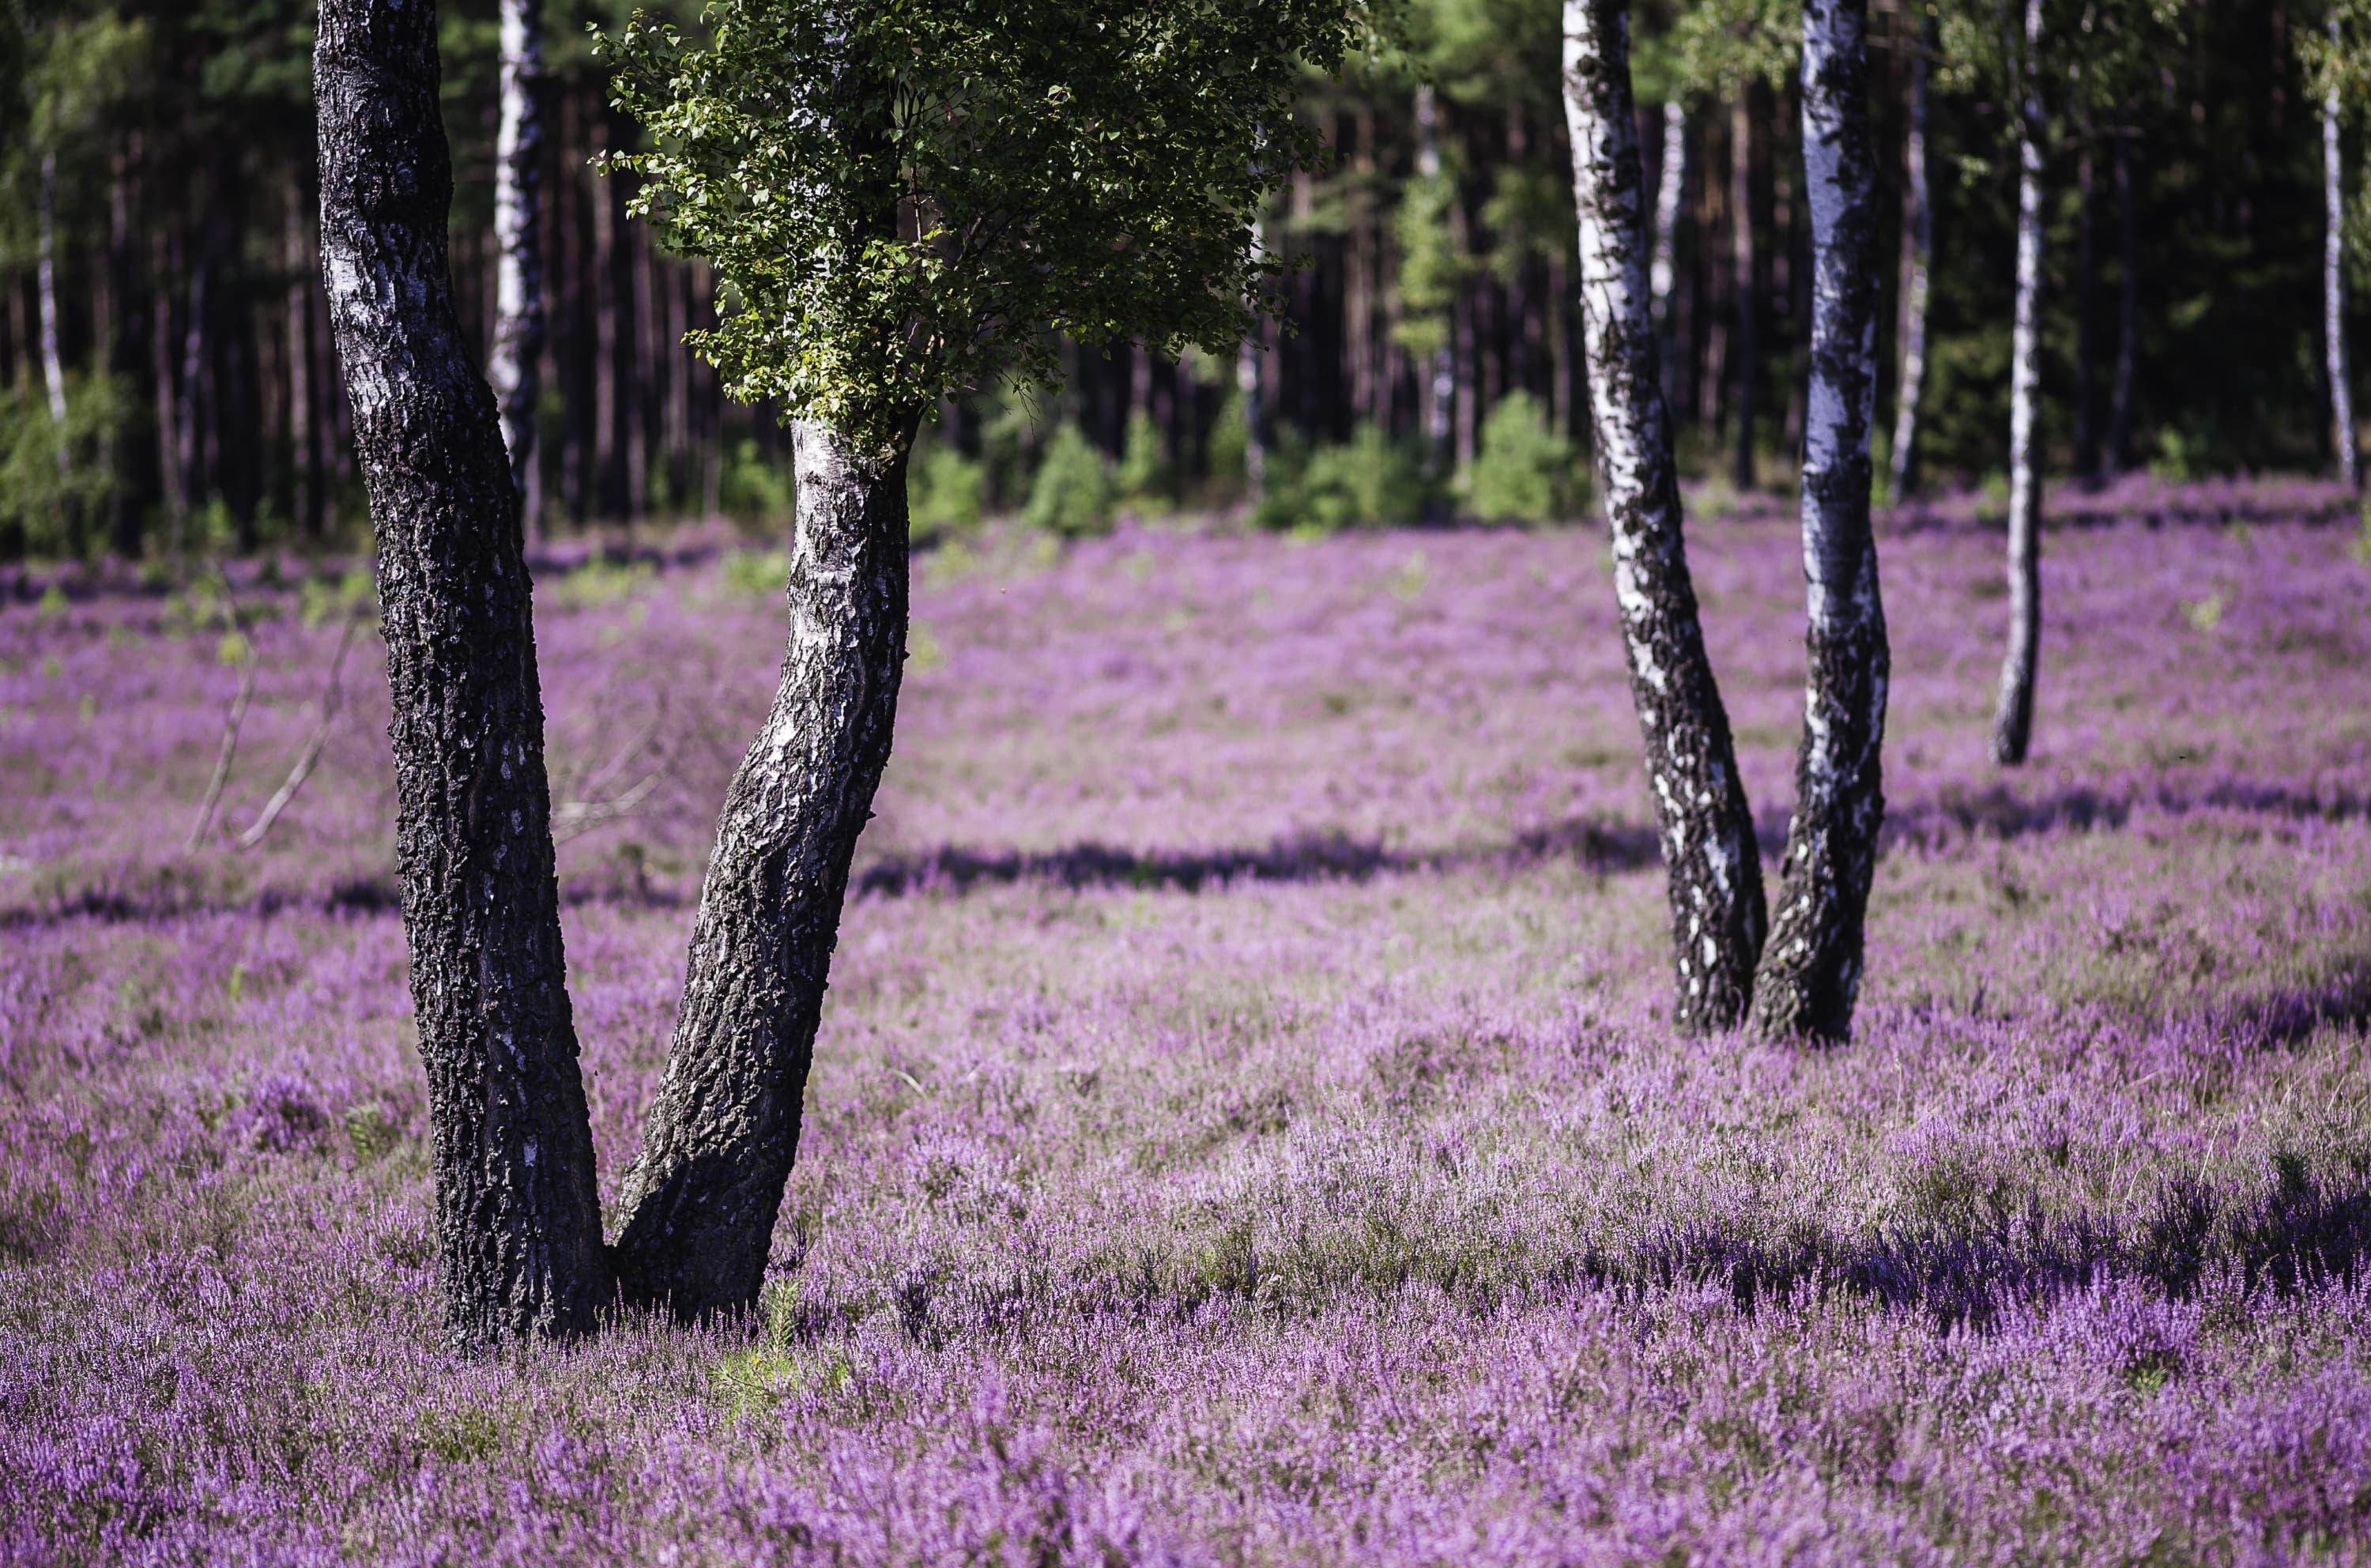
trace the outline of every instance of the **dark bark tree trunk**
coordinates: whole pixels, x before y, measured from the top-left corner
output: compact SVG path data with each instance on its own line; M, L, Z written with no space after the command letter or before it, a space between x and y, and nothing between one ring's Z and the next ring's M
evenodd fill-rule
M2140 320L2138 289L2140 263L2138 223L2132 175L2129 135L2118 136L2114 165L2120 231L2121 278L2118 352L2107 437L2107 461L2111 470L2120 473L2129 467L2134 384Z
M496 313L487 375L497 399L510 466L530 528L540 520L540 491L537 456L538 373L545 332L544 276L541 240L542 129L538 94L542 75L540 0L501 0L501 113L495 165L494 239L497 251Z
M1757 846L1725 712L1704 645L1684 550L1679 494L1650 314L1641 173L1629 74L1627 6L1624 0L1565 0L1563 89L1572 144L1584 321L1595 455L1612 539L1615 592L1670 883L1680 1027L1692 1032L1734 1026L1745 1013L1766 918Z
M446 1328L456 1342L475 1347L523 1333L573 1334L592 1329L611 1295L559 922L540 702L518 509L492 390L472 367L453 298L445 230L453 181L438 107L439 65L434 6L396 0L322 0L316 59L324 272L378 546L378 577L393 699L390 729L398 777L398 853L420 1043L428 1076Z
M189 497L179 454L180 419L174 378L171 311L171 251L165 236L158 235L152 245L149 322L155 416L160 483L166 504L169 551L178 558L182 548L189 512Z
M728 790L701 897L668 1067L622 1193L615 1265L627 1300L665 1306L686 1320L747 1308L757 1301L782 1193L796 1154L804 1091L852 854L889 754L908 627L908 524L904 440L891 458L872 459L820 424L796 424L797 514L790 582L791 635L775 706Z
M2018 147L2020 169L2011 376L2010 493L2007 562L2010 623L1994 729L1993 748L1996 762L2008 766L2022 764L2029 750L2037 673L2041 611L2039 554L2041 488L2037 452L2039 401L2039 300L2041 280L2042 225L2041 140L2045 129L2039 87L2043 0L2026 0L2022 96Z
M2099 331L2098 299L2097 190L2092 153L2087 144L2077 160L2076 176L2078 197L2075 274L2076 332L2073 419L2073 453L2075 471L2085 484L2097 484L2102 477L2096 374Z
M1933 209L1928 185L1926 145L1929 112L1929 77L1937 26L1930 10L1922 26L1919 43L1912 58L1904 159L1905 174L1902 256L1900 367L1894 431L1890 455L1890 496L1897 503L1909 496L1915 478L1915 442L1926 362L1929 281L1933 246Z
M310 282L314 271L308 211L315 205L301 168L291 179L285 240L289 278L285 302L288 345L288 421L292 520L305 538L318 538L322 521L318 426L314 418L315 398L311 332L313 307Z
M1849 1033L1862 964L1864 919L1882 821L1881 752L1890 660L1870 514L1870 433L1876 378L1877 263L1875 163L1868 104L1865 0L1806 0L1802 14L1802 133L1813 245L1809 385L1801 507L1809 608L1806 711L1780 897L1754 982L1753 1021L1763 1034L1840 1040Z
M1740 492L1751 490L1756 483L1755 453L1758 376L1755 239L1752 206L1752 133L1751 89L1741 87L1732 110L1729 182L1732 225L1733 298L1735 327L1730 353L1734 384L1733 423L1733 483Z

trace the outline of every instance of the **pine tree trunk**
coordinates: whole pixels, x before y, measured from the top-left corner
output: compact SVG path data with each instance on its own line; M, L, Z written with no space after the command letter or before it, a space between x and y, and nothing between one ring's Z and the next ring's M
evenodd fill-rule
M521 1334L588 1332L611 1297L559 922L540 701L518 510L492 389L473 370L453 297L445 225L453 182L440 117L434 8L394 0L322 0L316 57L324 270L377 546L398 787L397 843L419 1040L428 1076L445 1325L456 1343L477 1347Z
M2137 212L2132 180L2129 136L2118 136L2113 169L2119 209L2121 276L2120 286L2119 345L2107 438L2107 463L2118 474L2128 468L2140 318L2138 290L2140 254Z
M311 277L313 260L307 218L312 204L301 170L290 180L285 240L289 279L285 302L288 345L288 419L292 519L306 538L317 538L322 531L318 434L314 416Z
M2008 647L2002 672L1993 741L1995 759L2002 765L2021 765L2029 751L2037 672L2041 613L2039 545L2041 486L2036 450L2039 394L2039 303L2043 236L2041 184L2043 121L2037 79L2041 60L2042 0L2026 0L2024 81L2018 150L2020 168L2011 375L2010 491L2007 563L2010 619Z
M165 236L157 235L152 243L150 321L151 373L155 392L154 408L160 483L166 503L169 552L178 558L181 549L189 513L189 500L179 457L179 417L173 365L170 287L172 251Z
M1759 365L1757 335L1755 238L1752 207L1752 123L1750 89L1741 88L1732 109L1729 181L1732 215L1732 285L1736 325L1730 350L1734 380L1733 484L1741 493L1752 490L1756 483L1755 445Z
M2360 488L2361 476L2353 406L2346 338L2343 237L2344 202L2341 101L2335 87L2325 98L2321 109L2325 213L2326 218L2323 254L2324 321L2332 432L2342 478L2350 490ZM2328 22L2332 47L2340 44L2340 19L2334 10Z
M545 331L544 275L540 234L542 127L538 95L541 75L541 0L501 0L500 117L495 162L494 240L497 250L496 312L487 374L497 400L509 463L531 526L538 516L539 487L537 482L538 372Z
M755 1305L798 1138L803 1096L852 854L890 750L908 624L906 450L874 462L819 424L796 423L797 513L790 583L792 633L775 705L726 793L693 937L685 991L665 1078L619 1201L624 1218L614 1255L628 1300L665 1306L687 1320Z
M1912 60L1905 150L1901 297L1901 358L1894 429L1890 456L1889 493L1896 503L1909 497L1915 478L1914 453L1927 351L1928 300L1933 243L1933 211L1929 190L1926 149L1930 68L1936 42L1936 22L1930 11L1922 28L1920 41Z
M1663 106L1663 143L1655 211L1654 251L1649 271L1652 317L1661 350L1660 384L1667 410L1675 406L1681 352L1673 323L1672 298L1676 277L1676 235L1683 207L1688 153L1685 109L1675 96Z
M2101 450L2097 409L2095 363L2099 335L2098 315L2097 194L2092 154L2087 144L2077 160L2076 178L2078 194L2075 271L2076 330L2073 420L2074 468L2083 483L2095 485L2100 478Z
M1810 371L1801 501L1808 605L1806 710L1781 892L1754 983L1752 1020L1763 1034L1841 1040L1849 1034L1862 964L1864 919L1882 821L1881 752L1891 663L1870 513L1870 433L1876 379L1877 268L1875 160L1868 117L1865 0L1805 0L1802 15L1802 134L1811 227Z
M1680 501L1650 315L1641 203L1642 173L1633 115L1626 0L1565 0L1563 86L1573 155L1581 293L1595 455L1612 539L1616 598L1669 878L1677 980L1676 1018L1683 1031L1732 1027L1745 1017L1765 915L1757 845L1724 710L1704 644L1684 551Z

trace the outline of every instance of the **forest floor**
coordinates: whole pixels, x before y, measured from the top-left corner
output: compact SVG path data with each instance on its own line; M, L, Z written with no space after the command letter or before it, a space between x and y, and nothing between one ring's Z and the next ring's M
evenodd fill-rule
M1858 1037L1832 1051L1673 1036L1663 896L1599 532L1405 532L1307 542L1144 528L1061 548L1009 532L920 557L897 754L861 852L761 1321L691 1332L636 1320L586 1344L468 1364L439 1346L423 1099L393 892L381 649L359 634L318 769L257 848L235 847L315 728L342 613L334 585L242 580L243 642L202 592L58 594L0 613L0 1560L27 1562L1367 1562L2361 1561L2371 1543L2371 563L2328 494L2296 485L2212 489L2052 530L2035 758L2006 774L1984 753L2005 611L1997 536L1963 507L1890 519L1880 539L1894 652L1888 813ZM572 976L605 1197L614 1194L665 1052L711 813L771 692L782 629L779 558L691 548L634 566L551 563L538 596ZM1801 705L1801 570L1792 519L1773 510L1693 524L1692 559L1774 882ZM249 651L258 680L216 825L183 849Z

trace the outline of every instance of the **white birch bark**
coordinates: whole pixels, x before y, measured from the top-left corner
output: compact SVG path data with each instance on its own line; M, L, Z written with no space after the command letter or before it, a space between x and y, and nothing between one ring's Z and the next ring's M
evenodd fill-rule
M1434 355L1428 376L1425 420L1428 456L1436 474L1447 467L1457 383L1453 318ZM1417 134L1416 170L1418 178L1428 182L1439 178L1441 172L1436 92L1430 83L1419 83L1416 92L1415 113Z
M1994 755L1997 763L2012 767L2025 761L2030 744L2037 671L2041 607L2039 542L2041 488L2035 446L2039 396L2038 313L2043 237L2041 185L2043 120L2038 85L2042 29L2042 0L2026 0L2018 153L2020 168L2011 380L2010 480L2007 562L2010 622L1994 732Z
M1926 364L1933 224L1926 145L1928 120L1928 83L1936 25L1930 15L1923 29L1919 49L1913 61L1905 150L1904 239L1902 293L1901 361L1894 429L1890 457L1889 494L1896 503L1908 497L1914 475L1914 457Z
M527 504L522 516L533 527L538 362L545 333L542 260L539 241L541 127L536 94L541 75L541 0L501 0L500 75L501 110L495 170L494 232L497 249L496 320L487 374L499 405L504 441L514 478Z
M1626 0L1565 0L1563 92L1573 154L1583 325L1594 444L1611 537L1615 596L1669 880L1677 986L1676 1022L1690 1032L1730 1027L1744 1019L1765 917L1757 845L1721 699L1703 642L1683 544L1681 507L1650 313L1639 158L1628 62Z
M1661 382L1667 410L1676 391L1680 350L1674 332L1671 301L1676 277L1676 231L1680 221L1687 167L1688 147L1685 107L1676 97L1663 107L1663 148L1655 208L1654 250L1649 271L1652 318L1662 348Z
M56 186L56 157L54 152L46 152L42 158L39 197L38 229L38 287L40 349L47 398L56 441L55 458L62 476L70 464L64 434L67 410L60 346L54 254L54 214Z
M2351 489L2360 488L2360 473L2345 330L2345 287L2343 271L2344 187L2342 145L2342 103L2334 86L2324 98L2321 111L2326 223L2323 253L2324 322L2333 440L2343 481ZM2340 21L2333 10L2328 24L2332 48L2340 44Z
M1266 461L1262 325L1256 323L1239 346L1236 374L1244 429L1244 466L1246 492L1255 503L1265 498ZM1252 251L1255 259L1264 253L1264 225L1255 218L1252 232Z
M1753 1021L1764 1035L1838 1039L1848 1036L1862 965L1864 919L1883 813L1880 762L1891 663L1870 514L1872 471L1869 444L1876 380L1876 178L1868 99L1866 0L1805 0L1802 10L1801 113L1807 192L1811 218L1811 317L1801 510L1808 612L1805 718L1780 897L1754 982Z

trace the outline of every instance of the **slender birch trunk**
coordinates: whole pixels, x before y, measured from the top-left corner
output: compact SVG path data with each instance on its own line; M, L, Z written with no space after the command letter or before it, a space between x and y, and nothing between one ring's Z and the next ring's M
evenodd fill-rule
M1657 345L1650 317L1641 203L1642 173L1633 115L1626 0L1565 0L1563 88L1573 154L1581 289L1594 445L1611 536L1616 598L1670 883L1679 1027L1696 1032L1733 1026L1744 1018L1766 920L1757 847L1725 712L1704 645L1687 563L1667 410L1657 380Z
M56 156L53 151L43 153L39 190L38 234L38 288L40 350L45 386L53 430L56 467L63 477L70 466L64 433L67 408L60 345L58 307L55 277L55 239Z
M1264 323L1256 322L1239 345L1236 376L1244 432L1244 476L1247 497L1255 504L1266 495L1265 387L1263 341ZM1262 252L1265 225L1254 219L1252 247L1255 257Z
M559 921L541 709L518 510L492 391L472 367L454 301L445 231L453 179L440 115L434 7L400 0L322 0L315 60L325 280L378 548L378 581L388 658L398 797L397 845L419 1036L429 1088L446 1332L468 1347L528 1333L566 1335L589 1331L612 1297Z
M2029 751L2037 672L2041 608L2039 546L2041 491L2036 446L2039 392L2039 302L2043 236L2041 185L2043 121L2038 84L2042 29L2042 0L2026 0L2024 25L2025 47L2018 151L2020 170L2011 377L2010 495L2007 560L2010 619L2008 645L2001 677L1993 743L1995 760L2005 766L2021 765Z
M1732 282L1736 322L1732 347L1735 382L1733 482L1740 492L1751 491L1756 482L1755 448L1758 383L1758 357L1755 287L1755 248L1751 199L1751 162L1752 136L1750 88L1741 86L1732 109L1729 183L1732 212Z
M2342 121L2341 97L2333 85L2321 104L2324 195L2326 218L2323 254L2324 321L2332 432L2342 478L2349 489L2359 489L2361 479L2345 330L2345 290L2343 270L2344 188L2342 146ZM2340 18L2333 8L2328 23L2331 42L2334 50L2340 43Z
M540 236L542 128L537 94L541 77L541 0L502 0L500 24L500 119L495 162L494 235L497 250L496 317L487 371L501 413L503 434L514 479L523 498L525 523L534 525L539 500L536 459L538 366L546 329Z
M625 1297L692 1319L755 1305L799 1135L803 1097L853 850L890 751L908 625L906 445L912 420L893 456L873 457L814 421L796 423L797 506L789 592L792 632L775 706L728 789L692 938L686 986L666 1071L619 1203L624 1220L613 1252Z
M1870 513L1870 435L1876 380L1876 177L1868 101L1866 0L1805 0L1802 14L1802 131L1812 244L1810 373L1801 508L1809 614L1805 721L1780 897L1753 986L1753 1022L1763 1034L1841 1040L1849 1034L1862 964L1865 915L1882 821L1881 752L1891 663Z
M1676 232L1681 217L1686 174L1688 151L1685 107L1676 96L1663 105L1663 148L1655 208L1654 250L1649 271L1652 318L1661 349L1660 384L1667 410L1674 405L1680 365L1680 348L1672 317L1672 297L1676 277Z
M1909 497L1915 474L1914 453L1926 360L1933 224L1926 148L1929 111L1929 78L1937 26L1930 11L1922 29L1920 42L1912 61L1906 144L1901 297L1901 360L1893 436L1890 456L1889 494L1896 503Z
M1434 353L1429 372L1425 423L1428 461L1436 476L1447 468L1451 453L1452 421L1456 400L1457 373L1453 324L1445 328L1442 340ZM1418 179L1429 182L1441 175L1437 98L1433 86L1421 82L1416 91L1415 114L1417 135L1416 171Z

